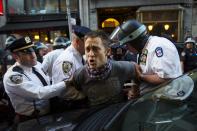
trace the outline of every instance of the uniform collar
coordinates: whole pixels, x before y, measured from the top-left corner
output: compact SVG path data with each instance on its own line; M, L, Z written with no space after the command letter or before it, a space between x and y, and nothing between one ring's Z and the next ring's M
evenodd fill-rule
M32 68L30 67L24 66L17 62L16 61L16 66L20 66L24 71L28 72L32 72Z

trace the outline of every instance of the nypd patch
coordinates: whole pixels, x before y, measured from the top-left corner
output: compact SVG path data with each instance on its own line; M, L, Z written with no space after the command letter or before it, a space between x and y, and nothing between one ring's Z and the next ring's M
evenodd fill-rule
M16 75L14 75L10 76L10 79L13 83L18 84L19 84L23 82L23 78L22 75L18 74Z
M163 55L163 49L161 47L157 47L155 50L156 56L158 57L162 57Z
M73 64L72 63L68 61L64 61L62 64L62 69L66 75L69 71L70 73L71 68L72 70Z

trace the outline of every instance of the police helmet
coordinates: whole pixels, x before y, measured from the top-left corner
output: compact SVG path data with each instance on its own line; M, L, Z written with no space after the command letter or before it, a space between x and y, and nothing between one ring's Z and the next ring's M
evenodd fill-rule
M129 43L137 39L143 35L145 34L146 30L146 26L142 24L135 20L129 20L123 23L123 24L119 26L114 30L110 36L110 39L115 41L119 41L121 45L126 44L129 42Z
M56 37L54 41L53 46L62 46L66 47L70 45L70 43L71 43L69 39L61 36L57 37Z
M185 44L190 43L196 44L194 43L196 43L194 39L190 38L188 38L185 42Z
M35 46L36 50L43 49L47 49L48 48L44 43L40 42L36 42L35 44L36 48Z
M12 42L14 42L16 39L16 37L12 35L11 35L9 36L8 36L5 42L6 49Z

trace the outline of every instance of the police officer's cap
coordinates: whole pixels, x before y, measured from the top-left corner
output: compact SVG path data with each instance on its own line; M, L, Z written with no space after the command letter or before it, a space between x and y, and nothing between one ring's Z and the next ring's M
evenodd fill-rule
M80 38L84 37L87 33L91 31L89 28L82 26L78 26L76 25L72 27L73 33L74 33Z
M19 39L17 39L11 43L11 44L6 47L6 50L10 50L12 52L17 52L19 51L28 52L26 53L30 52L34 52L34 49L32 48L34 45L31 40L30 37L26 36L24 37L23 37Z

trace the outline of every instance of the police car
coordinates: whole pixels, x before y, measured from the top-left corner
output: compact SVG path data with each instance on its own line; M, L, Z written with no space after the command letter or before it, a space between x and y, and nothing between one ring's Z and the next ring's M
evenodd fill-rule
M88 109L79 109L70 111L66 111L62 113L46 116L35 119L30 120L19 124L17 130L20 131L70 131L196 131L197 129L197 84L197 69L196 69L170 81L150 89L149 92L137 99L133 100L106 106L100 106Z

